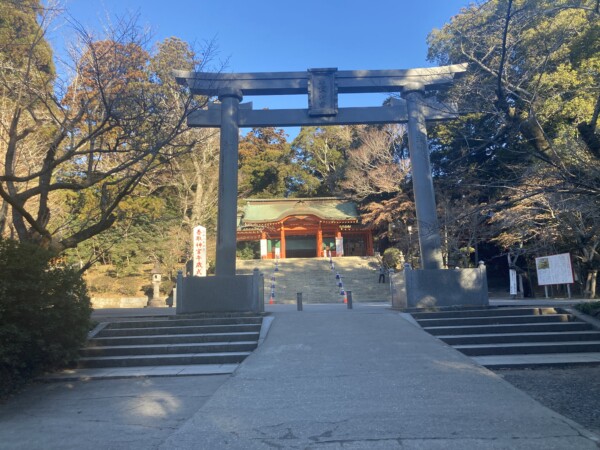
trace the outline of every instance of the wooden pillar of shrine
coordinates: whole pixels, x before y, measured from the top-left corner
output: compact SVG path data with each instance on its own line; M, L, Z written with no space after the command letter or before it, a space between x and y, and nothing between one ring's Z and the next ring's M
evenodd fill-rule
M316 256L321 258L322 254L323 239L321 223L319 222L316 239Z
M281 225L280 234L280 258L285 260L286 256L285 235L284 225L282 221Z
M374 254L373 238L371 230L366 230L364 236L366 248L366 256L373 256Z

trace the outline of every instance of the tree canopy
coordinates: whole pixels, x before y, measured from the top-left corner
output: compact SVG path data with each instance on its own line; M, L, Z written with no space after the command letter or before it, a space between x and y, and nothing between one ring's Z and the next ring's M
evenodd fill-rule
M51 50L45 38L47 10L40 7L38 2L2 2L3 16L7 30L2 27L0 50L2 104L0 154L2 161L0 176L0 232L58 250L72 248L111 227L119 215L119 204L132 193L146 175L156 171L173 159L190 151L191 145L179 138L187 131L185 124L187 114L202 105L166 76L166 67L178 54L172 51L179 45L180 55L188 59L181 64L193 68L199 65L188 46L174 40L167 40L154 55L145 46L145 37L134 21L123 21L103 39L97 39L81 28L77 28L78 45L73 47L71 73L65 78L56 77L53 67ZM168 54L171 61L164 61Z

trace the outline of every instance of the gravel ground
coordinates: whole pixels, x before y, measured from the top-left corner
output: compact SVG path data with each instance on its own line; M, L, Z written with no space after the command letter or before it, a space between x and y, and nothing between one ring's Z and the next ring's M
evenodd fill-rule
M495 372L509 382L549 408L574 421L600 436L600 366L594 367L545 368L531 369L510 369L496 370Z

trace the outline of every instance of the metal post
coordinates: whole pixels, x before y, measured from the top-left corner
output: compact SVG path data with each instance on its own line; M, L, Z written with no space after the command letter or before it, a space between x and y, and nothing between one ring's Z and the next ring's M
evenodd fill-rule
M298 292L297 295L297 310L299 311L303 311L302 296L302 292Z
M352 298L352 291L346 291L347 297L347 308L349 309L353 309Z
M442 269L443 265L441 250L441 242L438 223L427 139L424 91L424 86L418 82L406 85L403 95L407 101L408 123L408 137L413 179L413 185L417 218L418 223L420 251L423 269Z
M238 163L238 153L239 135L238 114L239 104L242 99L241 91L234 89L223 89L219 94L221 106L220 156L219 189L216 257L215 276L235 276L236 252L237 211L238 179L237 175Z

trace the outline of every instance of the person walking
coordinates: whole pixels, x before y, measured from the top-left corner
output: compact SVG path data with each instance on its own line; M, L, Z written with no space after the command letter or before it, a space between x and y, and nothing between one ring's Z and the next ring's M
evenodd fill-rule
M385 268L382 264L379 269L379 275L378 284L383 282L384 284L385 282Z

